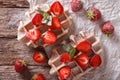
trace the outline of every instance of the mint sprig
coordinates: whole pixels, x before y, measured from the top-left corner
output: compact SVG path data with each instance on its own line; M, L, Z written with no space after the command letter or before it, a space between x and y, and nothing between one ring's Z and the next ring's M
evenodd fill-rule
M37 12L41 13L43 17L43 22L44 20L46 24L47 23L50 21L50 14L47 12L41 10L37 10Z
M69 44L64 44L62 45L64 50L70 53L70 56L72 59L75 55L76 49L72 46Z

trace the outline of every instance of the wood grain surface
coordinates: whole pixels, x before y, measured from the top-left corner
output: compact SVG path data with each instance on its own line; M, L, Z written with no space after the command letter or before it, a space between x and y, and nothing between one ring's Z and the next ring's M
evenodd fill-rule
M34 62L32 58L33 52L37 50L41 50L41 48L39 49L33 49L28 47L22 43L17 41L17 30L20 20L24 20L25 18L24 13L25 15L25 11L27 11L29 6L28 2L25 0L0 0L0 80L31 80L32 75L39 72L43 73L45 76L46 80L56 80L55 76L53 76L49 75L49 71L50 67L47 63L47 59L45 63L38 63ZM27 63L28 67L28 71L24 72L26 73L20 74L15 72L13 64L16 59L24 59Z

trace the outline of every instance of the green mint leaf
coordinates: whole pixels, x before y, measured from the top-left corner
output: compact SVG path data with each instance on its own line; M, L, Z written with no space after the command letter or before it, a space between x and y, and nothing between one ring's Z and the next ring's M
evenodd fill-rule
M71 59L72 58L75 56L76 49L75 48L71 46L70 50L69 51Z

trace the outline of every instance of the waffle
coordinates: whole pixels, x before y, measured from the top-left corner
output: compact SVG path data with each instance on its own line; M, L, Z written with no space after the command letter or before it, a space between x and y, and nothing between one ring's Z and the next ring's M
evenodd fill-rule
M53 50L53 53L50 59L49 60L48 64L51 66L50 74L53 75L53 74L57 74L59 69L64 66L70 66L71 68L71 79L69 80L79 80L79 78L87 73L93 69L95 68L93 67L92 67L89 65L85 68L80 67L74 59L72 62L66 63L60 62L60 57L63 52L64 52L61 46L57 46L59 47L55 47ZM80 34L73 36L75 35L71 35L70 38L70 42L67 42L70 44L75 47L77 46L79 42L80 42L84 39L87 39L92 45L92 53L88 56L91 56L95 53L100 54L102 52L101 43L100 45L100 40L93 35L91 34L86 34L82 32L78 33ZM77 57L80 53L81 55L81 52L77 52L79 53L74 57Z
M18 41L20 41L27 44L27 46L34 47L35 48L39 46L46 47L51 44L47 44L42 41L41 39L41 37L38 41L34 42L26 37L26 31L27 31L35 27L35 25L33 25L31 21L27 21L29 22L21 22L19 27L18 28L18 38L17 36ZM58 39L59 39L65 35L69 32L69 28L72 24L72 18L69 14L67 9L63 11L65 12L59 16L58 17L59 21L60 19L61 24L61 28L53 30L52 31L56 34L57 38ZM41 33L43 34L48 30L48 26L43 25L45 26L42 25L37 27L39 30L40 28ZM32 13L32 17L34 14L34 10L33 12L29 14L29 16L30 18Z

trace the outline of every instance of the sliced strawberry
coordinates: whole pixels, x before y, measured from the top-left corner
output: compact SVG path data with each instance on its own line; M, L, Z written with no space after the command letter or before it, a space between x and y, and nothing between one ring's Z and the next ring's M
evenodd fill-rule
M55 34L50 30L51 31L48 31L44 34L42 39L43 41L44 42L48 44L50 44L55 43L57 38Z
M26 37L33 41L36 41L40 38L41 34L40 30L38 29L33 29L29 30L26 34Z
M65 63L73 61L72 60L72 58L70 58L70 53L66 52L65 52L61 55L60 60L61 62L65 62Z
M49 27L52 29L57 29L61 27L61 24L58 18L54 16L53 18L52 16L52 26Z
M92 67L96 67L100 66L102 62L101 58L99 54L95 54L90 60L90 64Z
M75 58L76 61L79 65L80 66L83 68L87 67L89 59L88 55L84 53L81 54Z
M35 53L34 51L33 57L34 61L39 62L37 63L41 63L45 62L45 57L42 52L36 51Z
M34 75L33 76L31 80L45 80L45 78L43 74L42 73L38 73Z
M17 71L15 72L21 73L27 70L27 66L24 60L16 60L14 63L14 69Z
M90 45L89 41L85 40L81 42L77 45L77 50L78 50L85 53L89 53L91 50L91 43Z
M58 1L55 2L51 5L50 10L52 12L56 15L59 15L63 13L64 9L60 2Z
M32 22L34 25L38 26L42 24L42 18L43 18L42 14L38 13L33 17Z
M58 74L60 78L60 79L65 80L68 78L69 78L71 72L71 68L69 66L65 66L63 67L59 70Z

